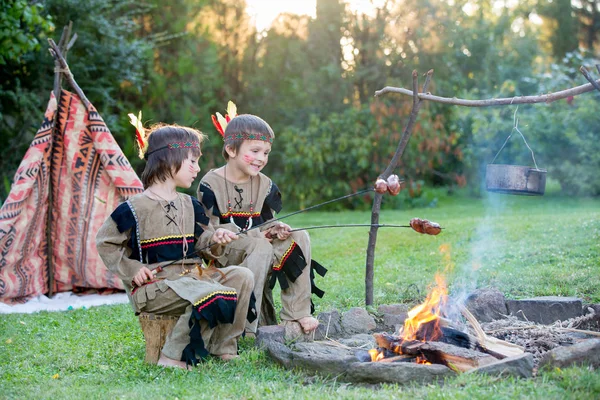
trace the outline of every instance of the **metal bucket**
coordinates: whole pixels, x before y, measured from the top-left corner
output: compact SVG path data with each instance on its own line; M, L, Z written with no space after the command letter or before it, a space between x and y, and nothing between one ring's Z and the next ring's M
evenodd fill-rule
M546 179L546 170L538 169L526 166L495 164L488 164L486 168L486 185L487 191L499 193L521 195L543 195L545 191Z

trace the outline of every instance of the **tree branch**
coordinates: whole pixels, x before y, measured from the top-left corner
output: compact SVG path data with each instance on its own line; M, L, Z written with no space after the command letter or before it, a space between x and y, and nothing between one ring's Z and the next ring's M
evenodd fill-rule
M427 100L440 103L470 107L483 107L509 105L541 103L549 103L558 100L592 91L596 88L590 83L557 92L534 96L517 96L509 98L488 99L480 100L474 100L442 97L433 95L429 93L418 93L419 100ZM396 93L413 96L413 92L407 89L388 86L380 90L375 92L375 96L379 96L388 93ZM599 85L600 80L595 81Z
M594 87L595 88L600 91L600 84L594 80L588 70L583 66L581 66L580 69L580 71L584 76Z

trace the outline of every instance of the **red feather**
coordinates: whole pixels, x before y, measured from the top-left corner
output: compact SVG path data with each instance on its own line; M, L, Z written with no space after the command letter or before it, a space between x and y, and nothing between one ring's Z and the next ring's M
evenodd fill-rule
M217 130L220 134L222 136L224 136L224 132L216 117L217 116L212 115L211 117L213 124Z
M136 138L138 142L139 148L143 150L144 148L144 143L142 134L136 128Z

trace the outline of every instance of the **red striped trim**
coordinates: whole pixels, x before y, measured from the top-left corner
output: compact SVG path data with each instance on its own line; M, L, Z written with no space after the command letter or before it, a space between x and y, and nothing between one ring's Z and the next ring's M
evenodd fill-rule
M283 256L279 265L273 267L274 272L275 271L279 271L285 263L297 245L298 244L294 241L293 241L289 248L286 251Z
M179 240L175 240L156 242L154 243L144 244L140 247L143 249L151 247L154 247L162 245L177 244L182 244L184 240L180 239ZM193 243L194 239L187 239L185 240L189 243Z
M205 303L204 303L201 305L197 306L198 311L199 311L208 306L217 300L220 299L228 300L233 301L237 301L237 296L230 296L218 295L213 298Z

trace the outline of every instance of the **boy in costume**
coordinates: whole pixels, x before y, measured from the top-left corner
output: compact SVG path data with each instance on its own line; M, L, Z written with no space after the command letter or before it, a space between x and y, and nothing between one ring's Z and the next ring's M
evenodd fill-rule
M206 137L194 129L172 125L154 127L146 138L142 125L130 114L137 127L141 156L147 160L142 176L145 191L120 204L100 228L96 239L97 249L106 266L122 280L136 315L142 312L161 314L179 315L179 319L167 338L158 361L159 365L187 368L211 354L227 360L237 357L237 339L243 334L254 285L252 274L245 268L234 266L219 269L202 267L200 256L213 258L223 252L223 246L237 238L233 233L224 229L214 229L197 199L176 191L176 187L189 188L200 170L198 163L201 153L200 144Z
M239 239L227 246L223 254L214 260L222 266L239 265L249 268L254 273L256 308L260 313L265 288L268 297L276 282L280 283L282 308L280 318L284 324L294 321L299 322L305 334L317 329L318 321L311 315L314 310L311 299L311 292L322 298L323 292L314 285L314 271L324 276L326 269L311 259L310 239L305 231L292 232L289 225L276 221L269 222L282 208L281 193L270 178L260 172L267 163L274 136L272 128L261 118L248 114L236 116L236 106L229 101L227 117L223 117L217 112L218 119L213 116L213 122L224 139L223 155L226 161L224 166L210 171L202 178L197 195L213 225L239 233ZM255 334L258 320L246 326L247 331Z

